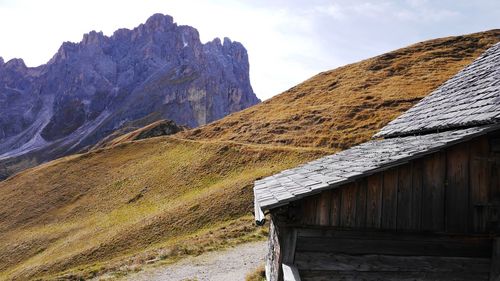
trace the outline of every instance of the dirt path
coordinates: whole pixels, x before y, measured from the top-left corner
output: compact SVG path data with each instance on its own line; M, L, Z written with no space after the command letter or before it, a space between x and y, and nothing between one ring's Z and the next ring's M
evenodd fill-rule
M266 242L255 242L240 245L223 251L207 253L196 257L192 257L184 259L174 264L158 268L148 269L132 275L127 276L125 280L134 281L179 281L183 280L212 281L235 281L244 280L247 273L255 269L264 263L267 247Z

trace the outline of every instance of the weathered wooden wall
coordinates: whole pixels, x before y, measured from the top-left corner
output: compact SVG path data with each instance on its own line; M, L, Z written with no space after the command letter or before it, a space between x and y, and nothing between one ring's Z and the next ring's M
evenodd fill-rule
M433 235L397 234L386 232L361 232L315 229L308 229L298 229L297 240L297 246L294 259L294 263L299 270L302 281L339 280L363 280L367 281L378 280L449 280L460 281L464 280L485 281L489 280L491 249L492 239L486 236L482 237Z
M451 147L447 149L370 176L349 184L304 199L292 204L296 225L307 225L333 226L345 229L379 229L412 232L481 233L495 232L498 228L499 213L497 214L500 198L500 152L495 149L497 136L491 135L477 138Z
M282 263L294 265L299 269L302 280L495 280L500 277L500 244L495 236L499 233L500 207L500 131L461 143L376 174L370 175L351 183L291 203L287 206L271 210L272 219L279 230L275 239L280 245L280 251L273 255L281 261L274 268L279 270ZM277 276L269 280L281 280L282 276Z

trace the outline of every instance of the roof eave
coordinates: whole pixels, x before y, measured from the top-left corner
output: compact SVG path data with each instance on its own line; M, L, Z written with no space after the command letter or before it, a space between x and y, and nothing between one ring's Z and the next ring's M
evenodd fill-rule
M323 192L323 191L333 189L340 186L369 176L404 164L415 159L434 153L443 149L472 139L496 130L500 129L500 124L491 124L493 125L483 126L480 131L468 135L461 138L430 149L407 157L396 160L396 161L387 163L381 166L358 175L353 176L344 180L336 182L325 187L312 190L310 192L299 194L295 196L272 204L264 205L260 205L254 190L254 201L255 217L257 224L265 222L265 217L263 211L273 209L287 205L292 202Z

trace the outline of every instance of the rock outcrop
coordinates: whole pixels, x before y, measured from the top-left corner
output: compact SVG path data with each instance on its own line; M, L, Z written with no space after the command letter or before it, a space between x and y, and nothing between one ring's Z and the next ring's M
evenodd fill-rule
M252 89L249 80L249 66L247 53L243 45L225 38L222 42L219 38L202 45L197 31L194 27L177 25L171 16L156 14L133 30L119 29L110 37L94 31L84 35L80 43L65 42L47 64L33 68L28 68L20 58L5 62L0 58L0 163L9 166L14 162L13 157L20 157L32 163L38 163L79 151L83 148L93 145L126 123L153 115L160 119L166 119L191 127L197 127L253 105L259 102Z
M93 147L90 149L92 150L111 147L122 143L155 137L172 135L185 130L189 128L184 126L180 126L176 124L170 120L159 120L146 126L132 130L132 127L128 126L114 132L103 139L99 142Z

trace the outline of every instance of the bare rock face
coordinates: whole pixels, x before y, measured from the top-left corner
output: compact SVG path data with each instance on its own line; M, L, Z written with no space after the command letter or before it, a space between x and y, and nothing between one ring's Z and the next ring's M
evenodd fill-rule
M259 102L252 89L249 80L249 68L247 52L243 46L226 38L221 42L220 38L202 45L197 30L189 26L180 26L173 22L173 18L167 15L155 14L142 24L132 30L119 29L110 37L94 31L84 35L80 43L65 42L47 64L34 68L28 68L21 59L15 59L5 62L0 57L0 164L17 162L12 158L22 158L24 162L38 163L79 151L83 148L93 145L126 123L149 116L157 116L156 120L167 119L193 128L221 118L233 112L244 109Z

